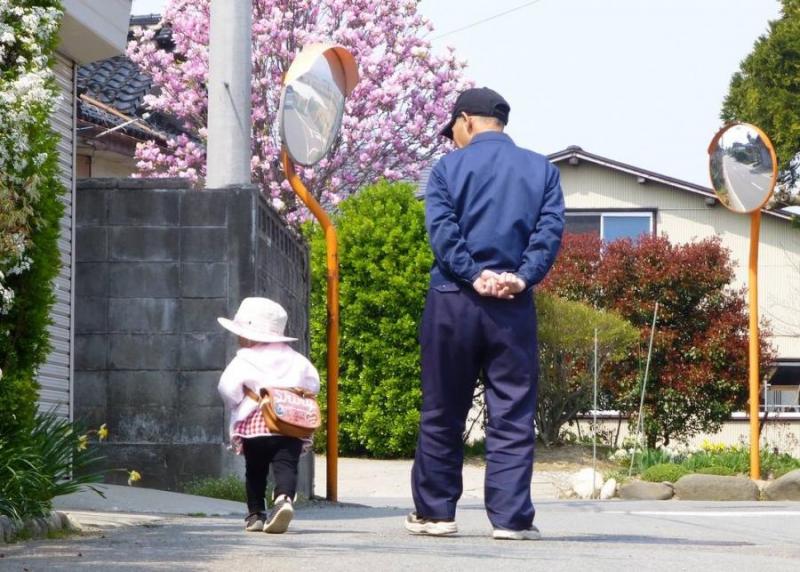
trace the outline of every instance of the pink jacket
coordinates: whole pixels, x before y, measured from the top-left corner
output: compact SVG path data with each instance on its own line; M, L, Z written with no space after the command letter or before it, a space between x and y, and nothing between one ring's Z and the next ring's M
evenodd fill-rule
M285 343L263 343L252 347L239 349L235 357L223 372L218 385L218 390L226 406L231 411L230 418L229 434L233 431L234 424L247 418L257 407L257 402L245 395L243 386L246 386L258 394L260 389L268 387L296 387L305 389L317 395L320 388L319 374L316 369L306 357L294 350Z

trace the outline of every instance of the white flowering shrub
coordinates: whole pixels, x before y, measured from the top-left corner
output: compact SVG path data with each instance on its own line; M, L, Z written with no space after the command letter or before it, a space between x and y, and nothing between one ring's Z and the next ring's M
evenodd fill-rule
M41 178L38 173L47 158L47 153L37 150L32 139L37 137L42 117L50 114L56 103L57 95L49 62L53 39L56 35L62 12L52 3L15 2L0 0L0 88L0 315L7 314L15 298L14 290L7 284L7 277L24 272L30 267L30 259L25 253L30 244L30 233L35 224L34 206L40 195Z
M57 138L50 125L50 118L58 100L58 90L51 70L63 11L59 0L0 0L0 368L4 373L0 383L0 435L32 424L37 392L34 371L45 358L50 347L48 336L49 312L54 300L52 281L58 272L60 263L57 244L63 207L59 197L63 190L58 178Z

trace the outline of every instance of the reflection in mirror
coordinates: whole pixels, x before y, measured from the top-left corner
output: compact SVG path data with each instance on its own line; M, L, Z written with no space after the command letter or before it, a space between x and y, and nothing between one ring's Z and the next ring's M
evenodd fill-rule
M314 165L327 154L338 133L344 108L345 78L341 63L333 51L328 51L318 58L307 72L288 84L284 90L280 110L282 138L290 156L296 163L306 166Z
M776 165L771 144L756 127L746 124L735 124L724 129L715 139L710 150L710 169L712 184L719 200L724 205L735 212L746 213L756 211L765 205L772 193L776 177Z

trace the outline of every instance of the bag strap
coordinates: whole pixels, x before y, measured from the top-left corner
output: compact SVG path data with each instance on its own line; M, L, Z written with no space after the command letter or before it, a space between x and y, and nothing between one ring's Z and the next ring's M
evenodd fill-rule
M256 393L252 390L246 386L243 386L245 395L251 399L257 402L260 402L260 399Z
M313 398L316 396L314 394L301 388L281 388L290 391L298 395L303 398ZM261 401L260 397L252 390L246 386L243 386L245 395L253 400L257 402Z

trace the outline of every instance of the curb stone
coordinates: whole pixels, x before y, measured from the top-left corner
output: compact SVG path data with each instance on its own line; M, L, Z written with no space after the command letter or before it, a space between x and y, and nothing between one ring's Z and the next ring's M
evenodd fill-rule
M4 544L14 542L24 530L32 539L46 538L50 532L62 531L79 532L82 528L66 514L58 511L52 511L48 516L28 519L22 522L15 521L6 516L0 516L0 544Z

